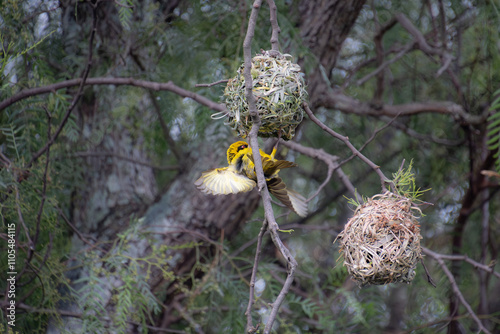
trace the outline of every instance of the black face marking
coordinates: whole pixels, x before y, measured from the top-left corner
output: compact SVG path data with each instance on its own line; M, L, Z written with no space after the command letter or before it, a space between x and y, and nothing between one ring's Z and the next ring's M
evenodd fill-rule
M238 152L248 147L248 146L249 145L246 144L242 145L237 148L237 152Z
M243 164L243 156L240 156L236 162L236 170L239 172L241 172Z

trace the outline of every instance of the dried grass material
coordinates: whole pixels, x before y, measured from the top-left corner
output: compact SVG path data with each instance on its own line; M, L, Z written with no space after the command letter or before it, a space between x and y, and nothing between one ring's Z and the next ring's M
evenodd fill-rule
M262 54L256 55L252 60L253 93L256 98L257 109L260 115L261 123L258 135L262 137L280 137L286 140L292 139L295 133L295 129L302 120L304 112L302 104L307 99L307 93L305 86L304 76L299 65L291 62L291 55L283 55L271 56L267 51ZM211 116L215 118L221 118L227 116L226 124L235 129L240 137L245 138L252 127L252 123L245 94L244 66L241 65L235 77L229 80L224 93L224 98L228 113L224 114L218 113Z
M399 282L410 283L414 278L416 265L422 257L420 243L421 235L416 215L420 217L420 210L412 205L412 200L389 193L381 195L376 195L357 208L354 214L338 237L340 244L340 252L344 258L344 264L355 281L361 286L372 284L377 285Z

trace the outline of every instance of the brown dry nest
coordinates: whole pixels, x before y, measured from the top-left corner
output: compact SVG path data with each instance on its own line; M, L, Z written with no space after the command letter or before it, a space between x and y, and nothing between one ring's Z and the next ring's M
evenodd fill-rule
M261 121L258 135L262 137L280 137L286 140L292 139L295 133L295 129L303 119L304 110L302 105L306 100L308 95L305 86L304 76L299 65L290 61L291 55L272 54L265 51L253 57L251 70L253 86L253 93L256 98L256 105ZM226 118L225 123L237 132L238 136L245 138L248 134L253 124L248 108L248 104L245 93L244 65L241 65L235 77L228 81L223 97L228 113L215 113L211 118Z
M388 192L384 194L375 195L362 205L357 208L338 237L340 244L340 252L344 259L344 264L352 278L361 286L372 284L377 285L400 282L410 283L415 276L415 267L422 257L420 242L421 236L417 219L421 213L419 209L415 207L410 199Z

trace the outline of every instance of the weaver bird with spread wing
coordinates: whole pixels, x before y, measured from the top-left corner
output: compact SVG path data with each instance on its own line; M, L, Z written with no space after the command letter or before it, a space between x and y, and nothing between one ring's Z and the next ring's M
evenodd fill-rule
M232 144L227 151L228 166L209 170L202 173L201 177L195 181L195 185L205 194L220 195L233 194L250 191L256 186L257 182L253 157L252 150L246 142L239 141ZM296 164L288 161L275 159L276 146L270 155L260 150L264 175L269 192L281 201L286 206L296 212L299 216L304 217L307 215L307 204L304 197L296 192L287 188L277 173L282 169L298 166Z

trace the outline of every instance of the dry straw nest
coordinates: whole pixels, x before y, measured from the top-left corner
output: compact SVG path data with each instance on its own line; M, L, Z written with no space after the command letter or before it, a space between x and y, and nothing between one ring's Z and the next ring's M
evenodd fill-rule
M286 140L292 139L295 133L295 129L303 118L304 110L302 105L308 96L305 87L304 76L299 65L292 62L289 55L272 55L267 51L252 58L252 67L251 71L253 84L253 93L256 98L256 103L261 121L258 135L262 137L280 137ZM236 131L240 137L245 138L252 127L252 121L248 109L248 105L245 93L244 65L241 65L237 71L237 75L228 82L224 94L224 99L228 112L223 114L219 113L212 116L216 118L227 116L226 123Z
M417 219L420 215L420 210L412 204L410 199L389 192L374 196L365 203L357 208L353 216L347 223L344 229L338 236L340 243L340 252L344 258L344 263L353 279L361 286L370 284L377 285L399 282L410 283L414 278L416 265L422 257L420 242L421 236Z

